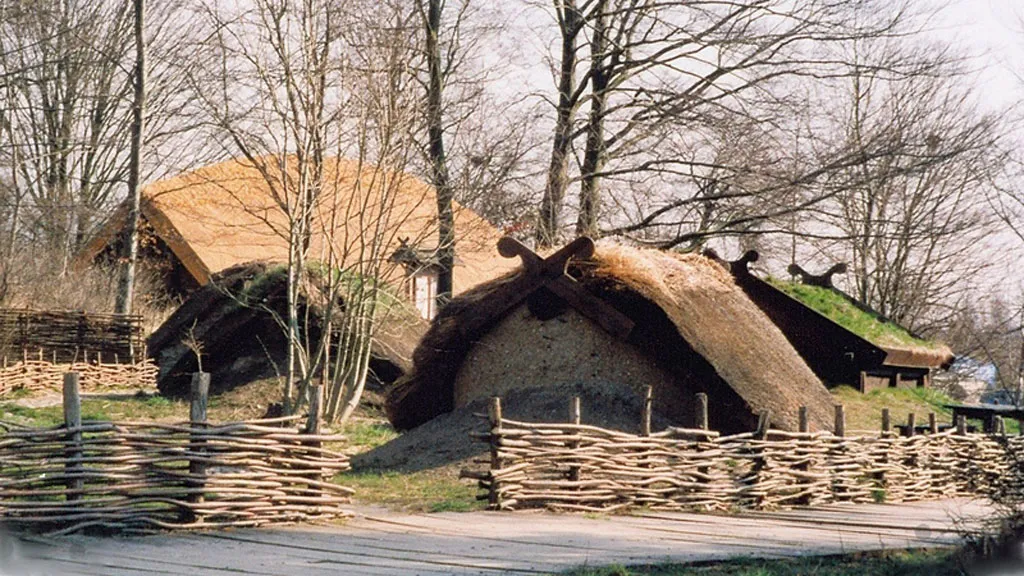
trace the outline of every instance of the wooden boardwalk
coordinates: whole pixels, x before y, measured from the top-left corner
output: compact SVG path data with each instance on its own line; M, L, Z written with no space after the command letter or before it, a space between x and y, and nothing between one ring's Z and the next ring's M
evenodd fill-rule
M395 576L450 574L551 574L581 565L634 564L702 561L744 556L775 557L828 554L877 549L949 545L958 541L953 519L984 516L985 508L961 500L897 505L848 505L770 513L760 512L726 516L682 513L647 513L633 516L591 517L534 512L504 513L491 512L427 514L404 514L365 509L344 525L163 535L133 538L66 537L52 540L18 540L0 535L0 574L35 575L171 575L204 576L225 575L310 576L348 574Z

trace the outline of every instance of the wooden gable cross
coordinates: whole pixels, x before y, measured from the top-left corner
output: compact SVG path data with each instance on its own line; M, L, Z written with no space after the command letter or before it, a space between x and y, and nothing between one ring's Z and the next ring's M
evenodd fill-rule
M506 258L521 258L524 272L496 290L501 294L493 294L469 322L464 323L461 327L463 334L469 336L523 301L540 288L546 288L615 337L623 340L627 339L634 326L633 321L600 298L592 294L567 273L568 263L574 258L585 259L593 256L595 249L593 239L581 236L545 259L515 239L507 236L498 241L498 253Z

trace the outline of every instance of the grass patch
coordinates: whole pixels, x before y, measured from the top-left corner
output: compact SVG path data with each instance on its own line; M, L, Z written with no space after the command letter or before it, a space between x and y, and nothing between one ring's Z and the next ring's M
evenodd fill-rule
M355 499L358 503L383 505L389 508L415 512L441 512L450 511L461 512L484 509L486 502L476 500L477 489L474 483L460 480L452 474L441 471L427 471L408 473L385 471L381 472L366 471L341 474L334 479L339 483L356 489Z
M399 435L386 420L359 419L353 418L342 427L341 432L346 438L350 453L355 453L367 451L384 444L394 439Z
M881 414L883 408L889 408L893 426L905 423L908 414L912 412L916 414L917 425L928 424L928 412L935 412L940 424L951 424L953 412L942 405L956 403L953 399L939 391L928 388L887 388L879 389L863 394L848 386L840 386L831 390L834 402L845 406L848 430L866 430L877 431L881 429Z
M839 292L821 287L769 278L769 282L780 290L854 333L878 346L912 346L928 348L937 348L940 344L917 338L902 327L878 315L860 308Z
M174 401L157 395L142 393L133 395L113 395L109 397L94 398L86 397L82 399L81 411L83 421L100 420L164 421L188 418L188 404L182 401ZM51 427L63 424L63 408L59 403L48 406L33 407L13 402L2 402L0 406L0 419L27 426L38 427Z
M742 559L710 563L688 564L669 564L631 567L613 566L598 568L581 568L565 573L572 576L810 576L948 576L963 574L958 565L955 549L928 549L924 550L903 550L852 554L848 555L774 560L762 560Z

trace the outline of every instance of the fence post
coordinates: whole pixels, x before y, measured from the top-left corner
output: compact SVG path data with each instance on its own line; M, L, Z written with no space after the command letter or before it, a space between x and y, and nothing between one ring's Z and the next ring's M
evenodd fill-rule
M844 405L839 404L834 406L835 410L835 428L834 432L835 436L840 437L845 436L846 427L845 410Z
M65 455L67 461L65 468L68 478L67 487L69 491L65 499L71 501L80 499L84 488L84 480L81 476L82 468L81 460L82 456L81 408L80 399L80 375L76 372L69 372L64 374L62 394L65 429L74 430L68 434Z
M930 412L928 416L929 416L929 429L931 434L938 434L938 426L936 414L934 412Z
M957 434L961 436L966 435L967 431L966 417L962 414L956 415L956 426Z
M308 435L316 437L321 434L324 397L324 387L319 384L309 386L309 411L304 433ZM317 482L321 482L325 480L324 468L315 464L309 464L312 471L310 479ZM323 445L317 437L303 443L314 451L319 450ZM308 486L308 495L317 499L323 494L318 486ZM315 453L308 459L312 463L319 461Z
M571 424L578 426L581 424L581 400L578 395L570 399L569 414L569 419ZM580 478L580 468L578 464L570 465L568 477L569 481L577 482ZM569 443L569 447L573 452L575 456L575 450L580 446L576 440ZM580 431L578 429L574 431L574 435L579 435Z
M500 470L501 466L501 461L499 453L499 447L502 424L502 416L501 401L500 397L492 397L488 409L488 417L491 428L489 437L490 441L491 471L491 477L489 497L489 503L492 508L497 508L498 504L498 487L493 475L496 470Z
M767 437L770 426L771 411L766 409L760 412L757 429L755 433L755 438L762 440L766 439Z
M708 405L708 397L706 393L698 393L696 396L695 419L695 427L702 430L709 430Z
M891 416L889 408L883 408L881 413L882 421L882 432L886 434L891 432L892 428L891 421Z
M1003 416L996 416L995 421L995 428L994 433L998 435L1005 435L1005 422Z
M643 411L642 413L641 432L643 436L651 436L652 405L653 403L653 386L647 386L645 390Z
M798 410L799 432L804 433L809 433L809 427L808 410L806 406L800 406Z
M915 435L916 419L916 413L909 413L907 421L907 428L906 437L912 437Z
M189 470L190 480L189 485L191 489L188 500L192 505L199 505L204 502L203 491L205 484L203 477L205 473L205 463L200 460L205 457L205 441L199 436L206 427L210 374L203 372L197 372L192 375L190 394L190 427L192 431L189 446ZM191 508L188 517L191 522L201 522L202 518L197 512L197 506Z

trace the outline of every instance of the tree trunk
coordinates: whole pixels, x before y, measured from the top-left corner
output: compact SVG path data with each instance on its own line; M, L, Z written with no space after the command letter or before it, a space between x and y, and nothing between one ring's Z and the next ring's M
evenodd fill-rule
M429 155L431 163L432 178L436 193L438 221L438 279L436 300L439 311L452 297L455 254L455 226L452 202L454 195L449 176L443 139L443 120L442 116L443 76L439 38L441 19L441 0L427 0L428 4L425 16L426 48L428 64L429 81L427 91L427 117L429 137Z
M132 133L129 164L128 185L130 195L128 220L125 238L126 259L119 284L115 309L119 313L130 313L133 308L133 300L138 252L138 236L141 200L141 185L140 181L142 137L145 127L145 105L146 91L145 46L143 33L145 18L145 0L134 0L135 21L134 28L136 55Z
M565 0L562 8L561 31L562 41L559 80L559 97L556 113L556 121L552 150L544 195L542 200L536 234L537 247L551 247L557 242L562 207L568 184L568 163L572 129L577 102L575 80L575 68L577 63L576 40L581 27L582 17L574 0Z
M603 167L606 154L604 131L604 118L607 99L609 67L606 62L607 27L606 0L599 0L593 20L591 47L591 107L587 130L587 138L581 174L580 200L576 231L577 236L588 236L595 238L599 235L598 220L600 205L600 178L599 174Z

